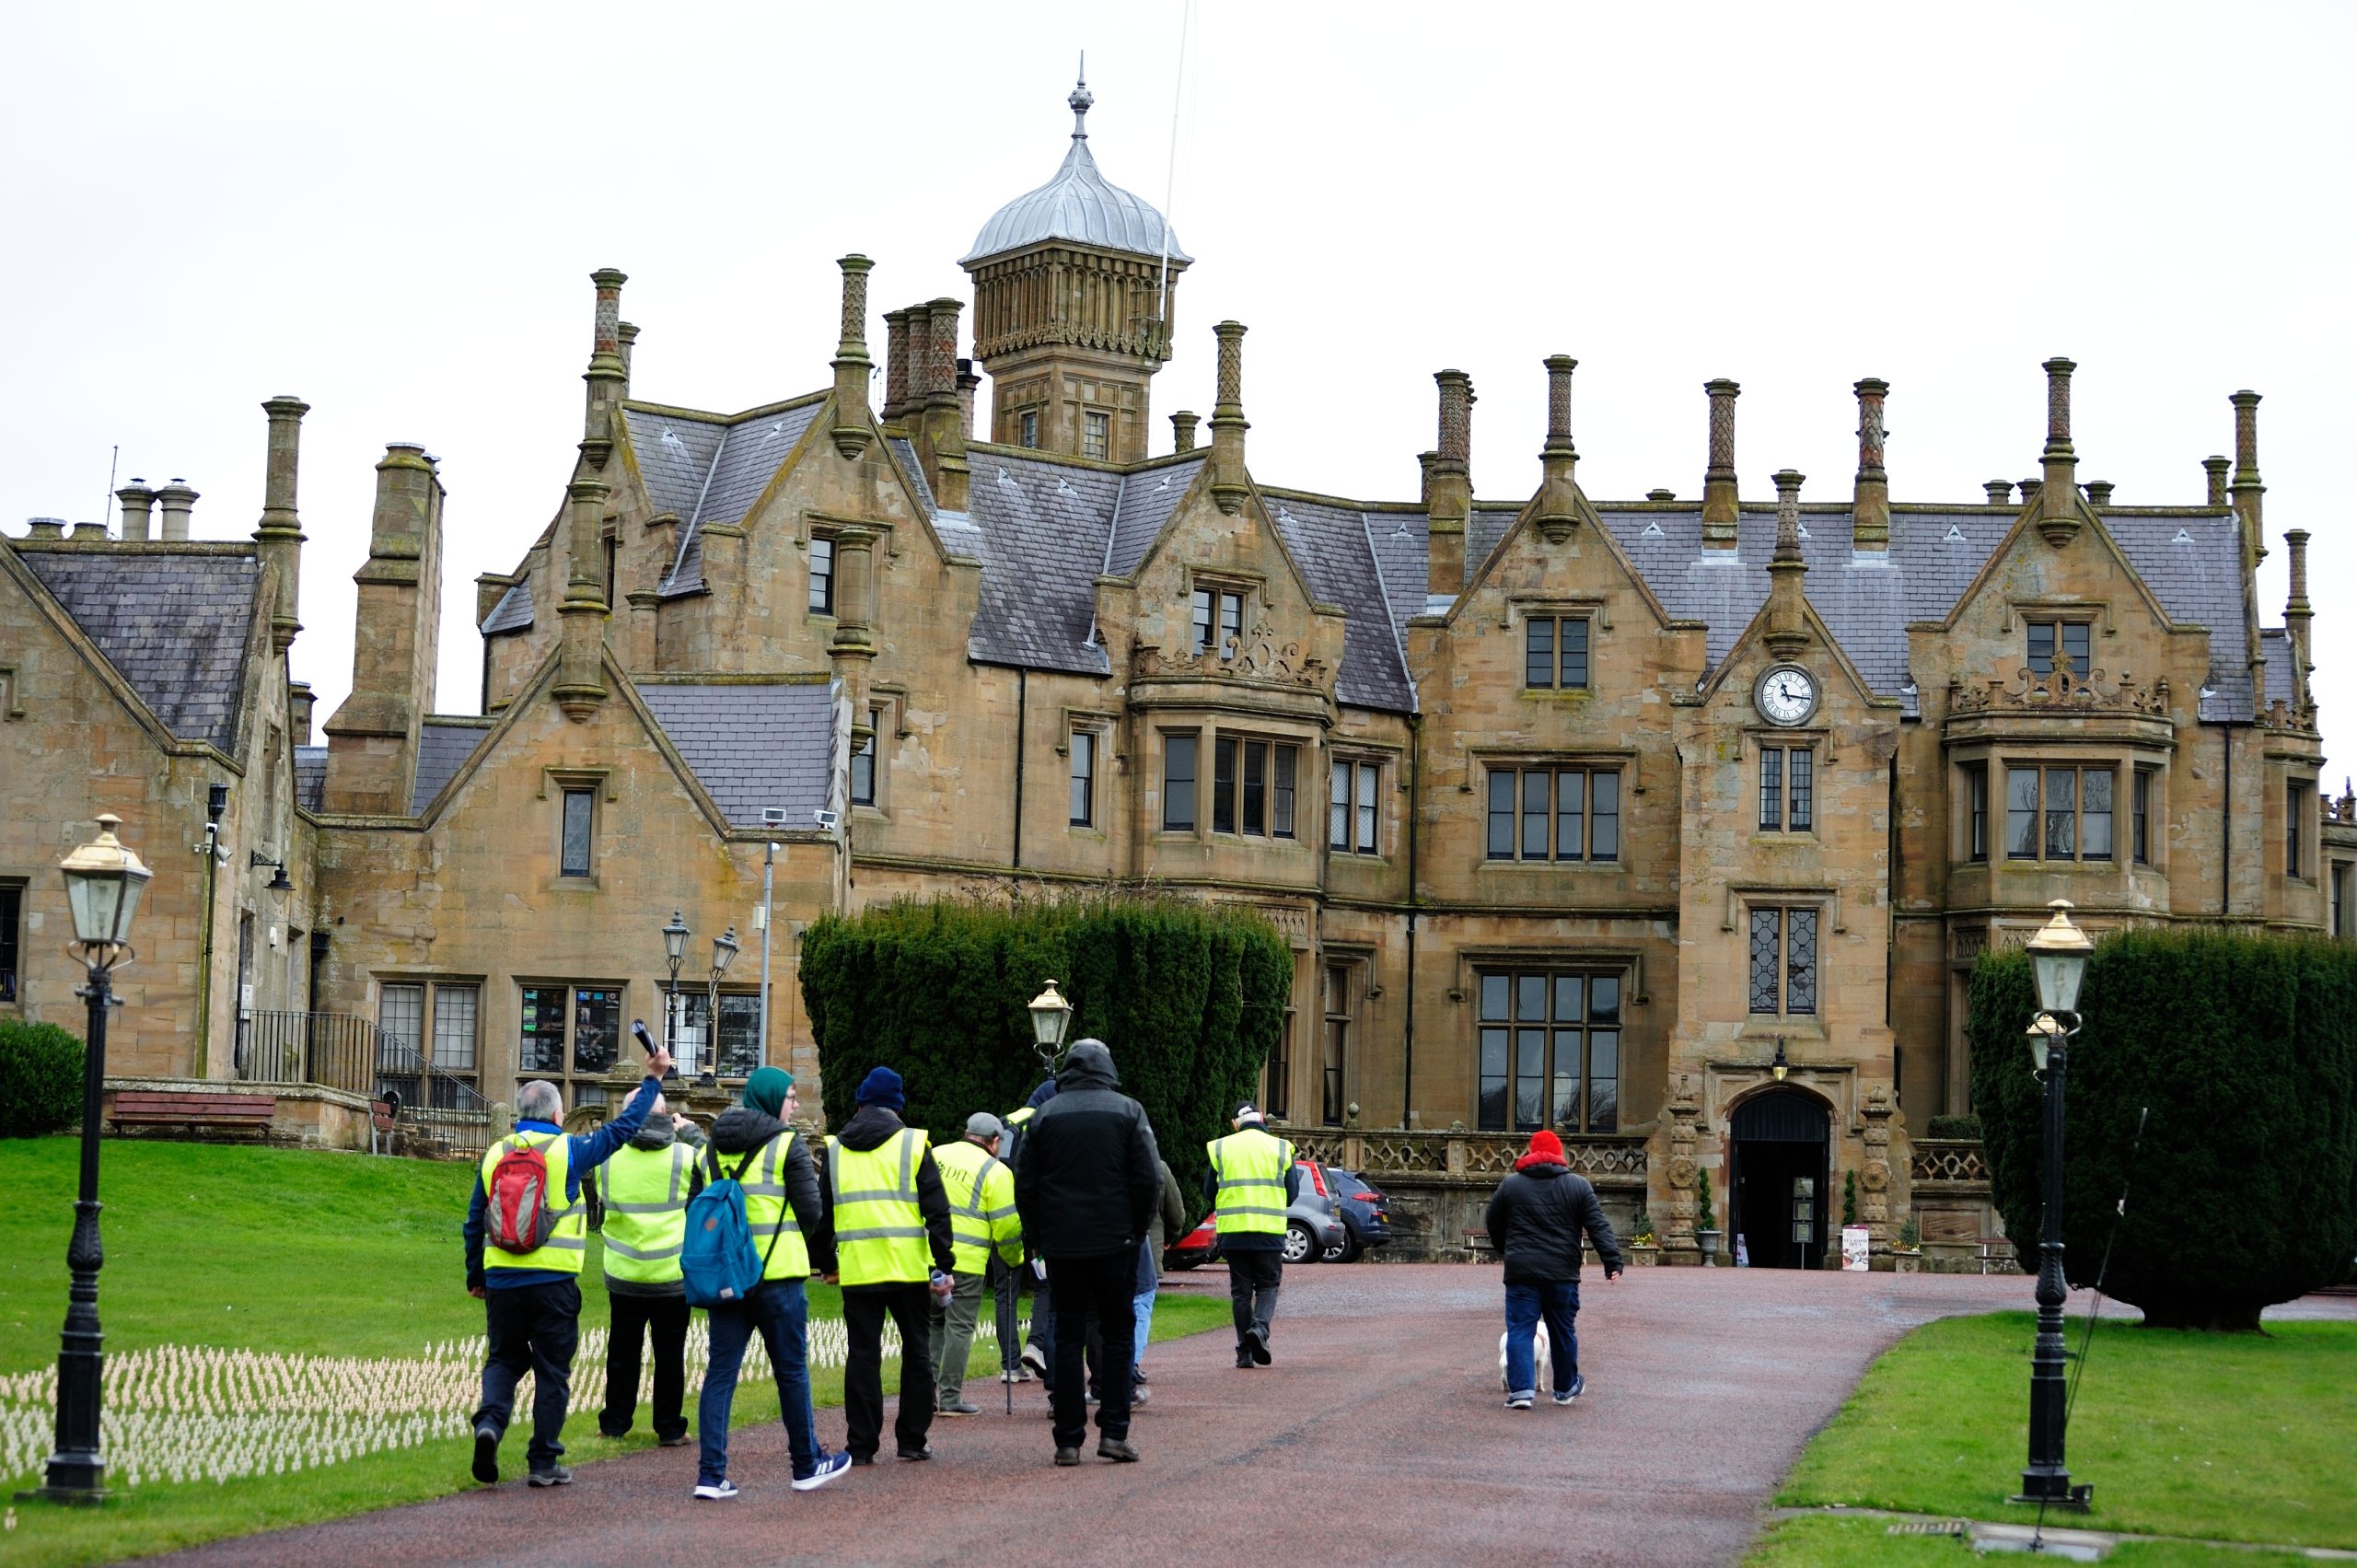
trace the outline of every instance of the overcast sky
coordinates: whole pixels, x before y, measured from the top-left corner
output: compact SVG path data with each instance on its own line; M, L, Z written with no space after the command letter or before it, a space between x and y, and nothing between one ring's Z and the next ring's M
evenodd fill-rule
M1580 480L1594 497L1700 493L1706 377L1742 382L1737 462L1747 499L1788 464L1809 475L1805 499L1846 498L1855 466L1853 380L1887 378L1894 499L1978 502L1982 481L2035 474L2043 436L2042 358L2071 355L2081 479L2114 481L2119 504L2198 504L2205 455L2231 452L2230 391L2258 389L2270 556L2261 572L2263 619L2281 622L2288 528L2310 529L2326 737L2357 736L2357 543L2347 522L2353 379L2351 6L1328 6L1198 3L1180 95L1177 6L45 6L13 15L0 120L0 282L15 313L0 407L0 528L36 514L97 519L110 473L194 484L198 538L246 537L261 507L267 396L303 396L304 624L293 659L329 714L349 687L354 591L383 444L414 439L440 456L449 497L439 711L476 711L475 575L511 569L558 505L575 455L598 265L624 269L637 397L728 412L827 386L842 253L875 257L873 341L885 308L970 289L956 261L996 207L1047 180L1065 152L1074 56L1087 49L1092 146L1107 177L1163 206L1178 101L1174 228L1197 261L1177 294L1178 352L1155 386L1156 451L1172 409L1210 410L1213 321L1244 320L1250 465L1262 482L1407 500L1434 427L1434 369L1462 366L1478 385L1472 469L1482 497L1524 497L1537 485L1546 354L1576 355Z

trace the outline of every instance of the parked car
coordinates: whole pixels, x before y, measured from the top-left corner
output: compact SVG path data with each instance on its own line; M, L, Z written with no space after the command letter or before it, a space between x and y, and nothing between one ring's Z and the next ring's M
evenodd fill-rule
M1314 1161L1296 1161L1303 1177L1298 1196L1287 1211L1287 1228L1281 1250L1287 1263L1316 1261L1343 1248L1349 1237L1327 1176ZM1165 1270L1181 1272L1217 1260L1220 1256L1213 1210L1190 1234L1166 1248L1162 1262Z
M1387 1211L1388 1198L1361 1176L1333 1166L1324 1167L1329 1187L1338 1204L1346 1233L1344 1243L1326 1250L1321 1260L1329 1262L1357 1261L1366 1249L1387 1245L1392 1237Z

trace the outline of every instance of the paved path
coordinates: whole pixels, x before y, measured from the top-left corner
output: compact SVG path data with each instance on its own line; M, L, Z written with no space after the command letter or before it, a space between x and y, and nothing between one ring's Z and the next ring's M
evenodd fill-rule
M1146 1564L1227 1558L1246 1543L1287 1563L1462 1562L1706 1563L1736 1561L1756 1531L1772 1488L1876 1354L1908 1329L1936 1317L2029 1306L2026 1278L1642 1269L1608 1286L1591 1269L1579 1321L1588 1390L1574 1409L1503 1410L1496 1362L1503 1311L1496 1273L1475 1266L1357 1265L1288 1270L1271 1368L1238 1372L1225 1331L1155 1345L1149 1357L1154 1400L1132 1426L1143 1461L1051 1467L1051 1439L1037 1386L1017 1388L1016 1415L936 1421L931 1463L880 1462L811 1493L791 1493L782 1428L739 1432L731 1447L738 1501L693 1504L694 1450L653 1450L581 1469L568 1490L530 1492L518 1481L338 1522L232 1541L186 1554L199 1563L399 1565L549 1561L629 1565L986 1562ZM1214 1268L1171 1283L1225 1295L1225 1272ZM821 1441L840 1446L842 1412L819 1411ZM1004 1407L994 1382L969 1391L990 1412ZM2294 1307L2357 1317L2357 1301ZM468 1456L450 1445L454 1479Z

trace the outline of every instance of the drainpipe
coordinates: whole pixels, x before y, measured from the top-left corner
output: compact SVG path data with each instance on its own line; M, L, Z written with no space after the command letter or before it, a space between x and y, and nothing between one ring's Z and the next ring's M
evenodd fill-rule
M765 1063L770 1037L771 979L773 867L776 842L768 842L765 845L762 901L761 908L761 962L759 1023L761 1060Z
M2233 725L2229 722L2221 726L2224 761L2223 783L2222 825L2222 887L2221 915L2223 920L2232 917L2232 881Z
M1028 668L1018 667L1018 703L1016 745L1015 750L1014 805L1012 867L1017 870L1021 868L1025 757L1027 747Z
M196 1076L209 1078L209 1034L215 925L215 887L220 819L226 805L228 787L225 784L208 785L208 817L203 842L198 847L205 861L203 954L199 976L200 993L195 1058Z
M1406 1025L1404 1034L1403 1094L1402 1130L1411 1126L1412 1080L1417 969L1418 907L1417 882L1421 772L1421 714L1411 714L1409 719L1411 743L1410 752L1410 808L1407 823L1409 841L1408 865L1410 879L1407 937Z

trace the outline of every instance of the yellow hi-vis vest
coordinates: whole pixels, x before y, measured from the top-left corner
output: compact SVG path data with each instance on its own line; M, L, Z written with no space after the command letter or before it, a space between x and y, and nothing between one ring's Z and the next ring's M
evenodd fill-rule
M1286 1177L1295 1159L1295 1146L1255 1126L1207 1143L1206 1148L1218 1181L1215 1230L1218 1235L1239 1233L1282 1234L1286 1228Z
M787 1156L795 1133L792 1129L772 1139L747 1167L739 1182L745 1196L748 1223L757 1254L768 1258L762 1279L805 1279L810 1272L807 1246L789 1201L784 1177ZM742 1155L729 1158L724 1170L720 1167L723 1157L714 1151L709 1161L714 1177L734 1170Z
M565 1133L541 1134L517 1132L495 1141L485 1153L480 1165L480 1180L488 1194L499 1159L514 1148L539 1147L548 1171L549 1186L543 1207L556 1218L550 1238L534 1250L517 1255L486 1244L483 1260L486 1270L545 1271L578 1274L584 1266L586 1248L586 1207L576 1200L568 1206L570 1140Z
M993 1247L1010 1266L1022 1262L1022 1227L1015 1208L1012 1169L980 1146L962 1138L934 1152L951 1208L955 1272L981 1275Z
M929 1245L918 1197L918 1162L927 1144L923 1130L905 1129L872 1150L855 1151L844 1148L837 1137L828 1138L829 1172L841 1283L845 1286L894 1283L923 1283L930 1277Z
M604 1272L609 1279L642 1283L675 1283L682 1278L680 1258L685 1234L685 1211L694 1160L693 1148L675 1143L665 1148L644 1149L625 1145L612 1155L601 1171L606 1213L602 1227Z

